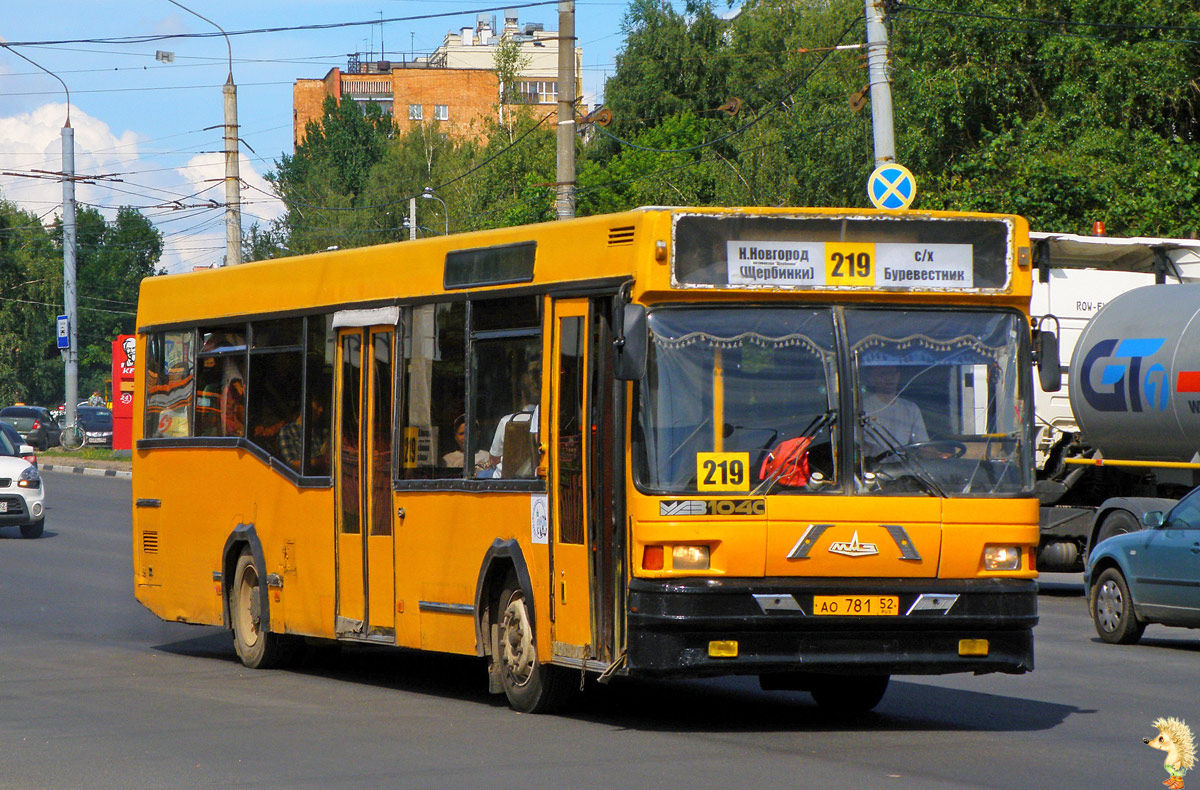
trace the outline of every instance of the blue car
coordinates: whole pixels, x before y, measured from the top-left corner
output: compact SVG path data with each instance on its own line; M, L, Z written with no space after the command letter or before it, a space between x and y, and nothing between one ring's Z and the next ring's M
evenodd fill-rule
M1143 517L1144 530L1115 535L1100 542L1089 553L1084 575L1089 607L1098 635L1106 642L1117 644L1136 644L1148 623L1200 628L1200 487L1189 493L1164 515L1163 511L1149 511Z

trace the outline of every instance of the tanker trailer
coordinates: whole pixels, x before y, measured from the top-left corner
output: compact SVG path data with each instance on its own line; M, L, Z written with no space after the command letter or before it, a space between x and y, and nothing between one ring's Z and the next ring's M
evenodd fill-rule
M1098 311L1076 341L1069 369L1070 404L1080 432L1066 435L1055 447L1038 488L1042 504L1043 535L1037 562L1041 570L1069 570L1079 567L1087 548L1110 536L1140 529L1144 512L1169 509L1176 499L1200 483L1200 283L1143 286L1115 297Z

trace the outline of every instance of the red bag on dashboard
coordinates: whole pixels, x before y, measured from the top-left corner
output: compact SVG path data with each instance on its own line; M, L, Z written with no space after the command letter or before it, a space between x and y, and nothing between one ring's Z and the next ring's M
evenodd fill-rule
M807 436L783 441L778 445L764 459L759 473L760 480L772 479L780 485L792 487L802 487L807 485L810 476L807 449L812 440Z

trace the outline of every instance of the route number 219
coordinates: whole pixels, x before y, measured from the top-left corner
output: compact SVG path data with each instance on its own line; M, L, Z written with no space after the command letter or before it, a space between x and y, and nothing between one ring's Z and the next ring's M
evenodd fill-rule
M696 457L698 491L749 491L749 453L698 453Z

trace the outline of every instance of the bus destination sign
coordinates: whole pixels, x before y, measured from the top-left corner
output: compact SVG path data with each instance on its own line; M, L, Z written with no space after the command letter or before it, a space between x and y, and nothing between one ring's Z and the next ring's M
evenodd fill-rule
M728 240L726 258L729 284L742 286L845 287L915 287L931 289L968 289L973 287L972 244L929 244L850 242L756 241Z

